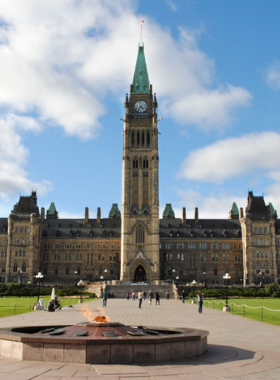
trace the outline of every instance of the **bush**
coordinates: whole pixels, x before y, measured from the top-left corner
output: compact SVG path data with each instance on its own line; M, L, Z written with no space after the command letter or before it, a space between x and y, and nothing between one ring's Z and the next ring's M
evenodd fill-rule
M265 291L267 296L272 296L272 294L273 294L279 290L280 290L278 285L276 283L272 283L265 286Z

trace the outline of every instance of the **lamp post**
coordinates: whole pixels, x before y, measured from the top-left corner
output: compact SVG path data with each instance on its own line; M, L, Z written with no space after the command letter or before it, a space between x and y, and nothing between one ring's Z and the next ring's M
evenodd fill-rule
M39 283L38 290L38 297L37 302L39 302L40 294L40 282L43 277L44 277L41 272L37 272L39 273L35 276L36 280L37 278Z
M203 272L204 282L204 286L206 289L206 272Z
M260 271L259 273L260 277L260 287L264 286L263 285L264 280L264 276L263 272Z
M227 272L223 277L224 280L226 284L226 303L224 309L223 307L223 311L225 311L226 312L231 310L228 304L228 288L229 282L231 278L231 277Z

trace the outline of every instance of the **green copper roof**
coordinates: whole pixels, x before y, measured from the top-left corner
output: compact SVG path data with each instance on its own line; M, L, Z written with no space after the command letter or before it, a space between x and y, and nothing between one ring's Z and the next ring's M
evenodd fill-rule
M166 204L165 209L163 213L163 218L175 218L175 215L171 204Z
M112 204L112 207L109 214L109 218L120 218L121 216L121 214L118 207L118 204Z
M53 215L56 213L56 208L54 203L52 202L47 212L48 214Z
M239 211L237 206L235 202L233 202L231 212L232 210L232 214L237 215L239 215Z
M132 93L135 94L149 94L149 83L150 85L149 79L144 52L144 46L139 46L138 54L137 59L134 75L133 81L132 86L133 84Z
M271 202L269 203L270 213L271 214L275 214L275 210Z

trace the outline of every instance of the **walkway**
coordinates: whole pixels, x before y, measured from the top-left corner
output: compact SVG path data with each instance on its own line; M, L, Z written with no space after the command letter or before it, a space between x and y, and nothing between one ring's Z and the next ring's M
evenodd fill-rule
M185 304L176 300L162 300L160 306L149 305L147 300L143 301L142 309L138 309L138 301L120 299L109 299L108 304L103 313L100 309L102 300L92 301L87 304L75 305L72 310L63 310L55 313L39 312L20 315L0 319L0 327L54 324L73 324L85 321L85 317L81 314L82 305L88 305L89 309L98 315L107 313L111 321L116 321L131 325L139 325L185 327L189 327L208 330L210 333L208 339L208 352L201 356L193 359L185 359L177 362L149 363L138 365L79 365L58 363L22 362L11 359L0 357L0 379L11 380L98 380L180 380L184 379L191 380L231 379L244 380L280 380L280 327L266 324L215 310L204 308L202 314L197 313L197 305Z

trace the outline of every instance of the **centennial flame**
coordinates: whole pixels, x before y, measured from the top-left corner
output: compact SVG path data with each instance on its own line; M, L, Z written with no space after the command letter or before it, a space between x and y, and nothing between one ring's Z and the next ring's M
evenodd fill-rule
M110 318L109 317L105 312L103 308L102 307L98 307L98 309L102 315L97 315L94 311L89 309L87 305L88 304L83 304L82 310L81 311L84 317L90 322L94 321L97 322L108 322Z

